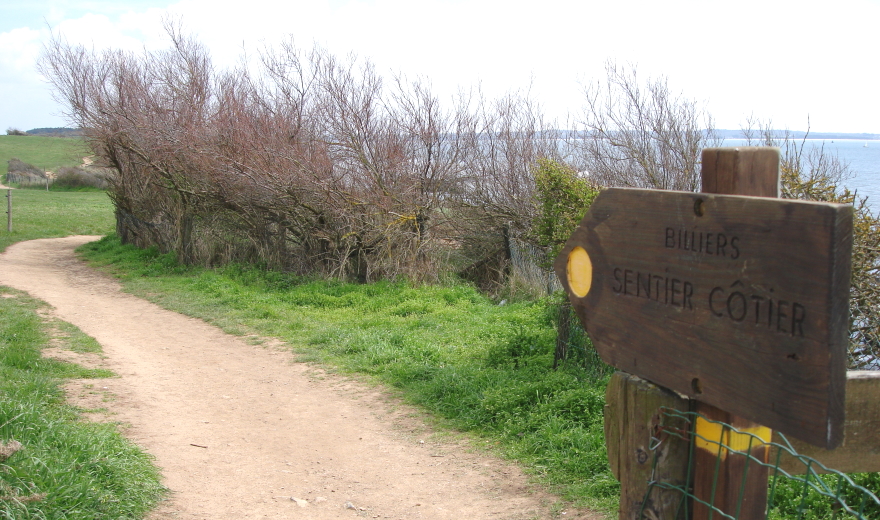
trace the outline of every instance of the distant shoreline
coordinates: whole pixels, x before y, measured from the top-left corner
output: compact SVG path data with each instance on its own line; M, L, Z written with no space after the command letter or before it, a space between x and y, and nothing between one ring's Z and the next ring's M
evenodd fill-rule
M835 139L844 140L848 139L853 140L880 140L880 134L864 133L829 132L816 132L794 131L772 130L773 135L780 137L787 135L791 138L799 140L805 137L809 140L830 140ZM39 128L26 131L27 135L79 137L83 134L83 130L78 128L61 128ZM715 131L719 137L727 139L745 139L742 130L716 129ZM563 132L578 135L579 131L563 131Z
M825 132L788 131L787 134L790 138L799 140L806 138L809 140L829 140L833 139L846 140L880 140L880 134L863 133ZM732 130L720 129L715 131L721 138L740 139L744 139L743 130ZM778 130L772 130L774 135L780 137L786 136L786 131ZM762 132L755 132L759 134Z

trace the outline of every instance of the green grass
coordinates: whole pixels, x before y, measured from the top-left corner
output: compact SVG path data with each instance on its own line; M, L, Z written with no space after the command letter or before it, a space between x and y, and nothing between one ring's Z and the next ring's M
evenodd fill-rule
M444 425L476 435L479 443L523 463L525 468L568 500L604 511L615 510L620 487L609 471L605 449L602 417L608 369L599 362L590 370L571 365L557 371L551 370L555 340L553 306L544 301L498 306L467 285L413 287L404 283L349 284L336 281L311 280L251 267L229 266L212 270L178 265L173 255L121 246L115 236L84 246L80 251L95 264L104 266L123 278L126 289L165 307L212 322L233 334L283 338L305 360L317 361L349 373L357 373L396 389L405 399L428 410Z
M6 190L0 190L0 252L15 242L39 238L61 237L80 234L95 235L103 235L111 232L115 226L112 203L105 192L48 192L36 190L12 190L12 233L7 231L6 211L7 205ZM35 140L44 138L31 137Z
M90 155L90 151L83 140L79 138L44 137L38 136L7 136L0 136L0 178L0 182L5 179L9 159L16 158L45 170L56 171L59 167L81 165L83 157Z
M812 476L808 482L805 475L797 475L797 479L780 476L777 486L777 491L773 499L773 507L767 517L771 520L795 519L804 520L822 520L842 518L858 518L853 515L844 515L839 510L838 504L828 496L839 495L845 503L864 518L880 518L880 508L860 489L842 481L839 475L828 474L824 475ZM860 473L847 475L853 483L876 494L880 489L880 473ZM823 489L821 494L817 489Z
M105 370L84 368L74 364L41 357L41 350L47 346L51 331L56 331L55 340L63 348L94 351L96 342L71 325L43 321L36 311L43 304L10 289L0 288L0 368L0 441L16 440L25 447L0 464L0 519L54 519L77 520L142 518L163 493L158 474L149 457L121 436L114 425L81 422L76 409L65 405L59 383L68 378L101 378L113 375Z
M53 337L63 341L68 349L74 352L81 353L101 353L102 349L100 345L94 338L83 333L75 325L59 320L55 320L52 324L54 331Z

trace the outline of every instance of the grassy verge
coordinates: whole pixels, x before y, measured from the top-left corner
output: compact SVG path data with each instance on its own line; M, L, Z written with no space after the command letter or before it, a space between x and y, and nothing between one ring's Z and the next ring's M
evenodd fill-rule
M514 459L569 500L605 511L613 511L620 491L607 465L602 420L607 368L602 364L571 366L555 371L551 369L555 337L553 307L545 301L498 306L466 285L414 287L405 284L383 283L360 285L302 279L286 274L236 266L211 270L178 266L173 256L123 246L113 237L86 246L81 250L94 263L104 265L123 278L128 290L168 308L212 322L229 332L282 338L304 357L353 373L360 373L399 390L406 399L432 412L450 427L474 433L485 444Z
M108 372L91 370L41 357L41 351L47 344L50 329L61 347L80 352L93 352L100 349L99 345L72 325L64 322L45 323L36 313L39 303L7 288L0 287L0 430L0 443L15 439L25 448L0 464L0 519L116 519L141 518L157 499L161 491L157 472L145 454L124 439L111 424L92 424L81 421L76 410L63 404L63 394L58 385L66 378L108 377ZM0 224L0 252L17 241L82 234L106 234L113 229L112 207L106 193L65 193L13 190L13 232L7 232L5 218ZM6 201L3 197L1 216L5 217ZM38 142L44 138L24 137Z
M15 158L43 169L55 171L60 167L81 165L83 157L92 154L81 138L44 137L38 136L7 136L0 136L0 182L5 179L9 159Z
M6 190L0 190L0 252L11 244L21 241L42 238L60 237L79 234L102 235L109 233L114 229L113 208L107 194L103 192L49 192L33 190L12 190L12 203L13 207L12 232L7 231L6 211L7 205Z
M24 447L4 461L0 456L0 518L17 519L136 519L146 513L162 493L158 473L147 456L120 436L114 425L79 422L77 410L65 405L59 383L68 378L98 378L113 375L106 370L86 369L74 364L43 358L40 351L49 343L48 325L37 313L40 303L10 289L0 287L0 393L0 441L16 440ZM95 351L97 344L70 324L51 324L56 331L54 345L78 351Z

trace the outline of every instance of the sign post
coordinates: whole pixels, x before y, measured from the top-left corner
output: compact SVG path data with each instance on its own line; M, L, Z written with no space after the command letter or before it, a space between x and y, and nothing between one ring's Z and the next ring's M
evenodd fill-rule
M555 268L599 355L609 364L699 402L702 412L757 432L768 440L770 433L754 421L824 448L833 448L842 441L852 221L852 207L845 205L774 199L778 194L778 149L766 148L704 149L703 156L703 193L626 189L603 190L556 260ZM756 510L764 508L758 496ZM718 504L714 496L706 502Z
M766 515L769 467L750 462L745 455L719 454L717 449L695 449L693 492L697 500L693 504L693 520L711 519L715 516L703 501L722 511L736 513L741 520L762 520ZM779 158L776 149L759 148L745 154L715 149L704 150L702 157L702 191L708 193L747 195L771 198L777 198L779 194ZM723 439L725 431L699 419L694 434L709 440L732 446L739 436L739 450L767 464L770 454L768 447L760 443L754 444L748 436L727 432L728 439ZM698 400L695 404L695 411L707 418L728 424L740 431L755 434L766 443L772 441L772 430L752 421L732 414ZM834 447L842 440L843 388L840 388L839 403L835 401L831 405L840 417L836 419L840 437L831 443ZM845 378L845 360L831 360L830 373L842 372ZM847 268L846 279L846 292L842 297L848 302L849 275ZM838 351L842 356L846 349L844 342ZM849 266L849 253L846 251L845 265ZM777 319L781 316L777 305Z

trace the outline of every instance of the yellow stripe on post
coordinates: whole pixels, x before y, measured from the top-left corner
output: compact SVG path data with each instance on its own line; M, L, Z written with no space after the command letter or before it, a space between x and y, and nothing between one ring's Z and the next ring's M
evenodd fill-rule
M719 455L722 459L726 458L728 449L737 452L747 452L751 449L757 448L770 442L772 437L772 429L763 426L744 428L739 431L735 431L721 424L698 417L696 423L695 447Z
M588 254L583 247L577 246L572 249L568 256L567 273L568 284L571 290L577 297L582 298L588 294L592 284L592 278L593 272L592 263Z

